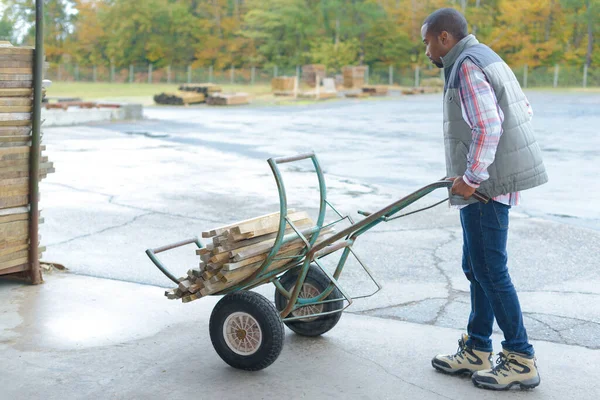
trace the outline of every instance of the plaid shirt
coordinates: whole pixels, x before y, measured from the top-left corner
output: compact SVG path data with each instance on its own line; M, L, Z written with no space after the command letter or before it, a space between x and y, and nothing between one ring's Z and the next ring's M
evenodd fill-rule
M459 73L460 80L459 93L463 118L472 129L472 142L469 149L467 167L463 180L470 186L478 188L481 182L489 178L488 167L493 163L500 138L503 132L502 127L504 115L498 103L493 89L481 69L470 60L466 59L461 66ZM495 201L512 206L518 205L520 201L520 192L515 192L493 197ZM529 114L533 114L531 108L528 103Z

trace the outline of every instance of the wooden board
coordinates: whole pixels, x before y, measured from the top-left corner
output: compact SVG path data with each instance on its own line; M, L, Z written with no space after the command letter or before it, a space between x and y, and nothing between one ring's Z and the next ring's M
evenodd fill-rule
M276 212L245 220L226 225L213 229L209 231L202 232L202 238L208 238L221 235L225 233L230 229L238 225L248 223L254 222L263 218L275 216L279 217L279 212ZM288 212L289 213L295 212L295 209L289 209Z
M21 240L20 244L16 244L12 246L3 248L0 248L0 256L4 256L12 253L21 251L29 249L29 245L26 241L26 243L21 243L22 242ZM12 243L16 243L18 242L14 242Z
M32 139L31 136L27 135L28 136L0 136L0 147L19 147L23 145L27 145Z
M8 46L4 47L0 47L0 55L28 55L32 57L33 57L34 53L34 47L28 46L23 46L17 47L11 46Z
M0 73L0 81L33 81L33 74L29 73L30 74L12 74Z
M20 206L24 205L29 204L29 196L27 195L21 196L23 195L16 195L18 196L6 197L0 197L0 208L4 208Z
M30 98L24 98L4 97L0 97L0 108L7 107L31 106L32 106L33 100Z
M28 237L29 229L29 221L17 221L4 223L0 224L0 244L4 244L18 240L24 239Z
M23 257L21 258L15 259L10 261L2 262L0 264L0 273L3 270L20 265L25 264L28 262L28 257Z
M32 98L33 96L33 90L29 88L0 88L0 97L23 97Z
M33 110L32 106L0 106L0 113L31 113Z
M0 52L0 65L4 62L28 62L33 64L34 62L34 58L33 54L6 54L2 52Z
M4 121L0 120L0 127L5 126L19 127L24 126L31 126L31 120L15 121Z
M30 121L32 118L32 114L28 112L18 112L14 113L8 113L0 114L0 121Z
M34 65L33 61L20 61L18 60L14 61L6 60L2 60L1 57L2 56L0 53L0 68L7 69L17 68L20 69L27 69L32 72Z
M12 136L16 135L17 136L30 135L31 131L31 127L0 127L0 137L5 136Z
M12 74L29 75L33 75L33 69L30 67L8 67L0 63L0 74Z
M12 80L0 80L0 88L32 88L33 86L33 81L31 80L18 80L20 81Z

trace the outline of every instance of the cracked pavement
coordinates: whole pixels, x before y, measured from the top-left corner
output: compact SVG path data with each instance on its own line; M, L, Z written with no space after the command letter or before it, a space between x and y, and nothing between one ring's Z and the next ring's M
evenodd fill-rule
M171 285L143 254L146 249L192 237L209 228L277 210L278 197L266 158L315 150L326 173L329 200L342 211L357 219L356 209L376 210L436 179L444 174L440 108L435 95L356 102L342 101L312 106L214 109L203 107L146 109L148 119L140 122L45 129L44 141L57 171L41 184L44 225L41 229L42 243L48 247L43 260L59 262L75 273L161 286ZM600 209L600 187L594 179L600 156L589 148L600 148L600 137L591 131L600 123L598 95L564 95L528 92L535 111L534 123L550 175L550 184L524 193L524 205L512 209L509 236L509 270L519 294L528 332L531 339L600 349ZM377 295L356 301L347 312L369 316L463 330L469 313L468 283L460 267L462 239L457 211L442 206L378 226L358 239L355 249L384 287ZM284 169L290 207L303 208L316 215L317 181L308 163L298 163ZM352 295L369 294L375 287L352 259L340 279ZM160 256L179 275L198 263L193 250L184 248ZM418 203L421 207L442 199L444 193L435 193ZM262 287L257 290L271 298L273 287ZM585 197L572 189L585 189ZM448 351L454 350L454 343L448 343Z

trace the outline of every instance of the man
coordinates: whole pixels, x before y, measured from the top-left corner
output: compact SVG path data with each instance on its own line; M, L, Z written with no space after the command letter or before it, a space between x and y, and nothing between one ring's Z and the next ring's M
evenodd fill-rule
M459 208L464 240L462 268L470 284L471 308L466 334L460 339L458 351L451 355L439 355L433 358L432 365L438 370L452 374L472 373L472 382L479 387L500 390L516 385L526 388L536 387L540 382L533 347L529 343L517 294L508 272L506 247L509 219L509 209L519 203L521 191L540 185L548 181L539 146L534 138L531 123L532 113L527 100L511 70L496 53L468 33L466 20L457 10L446 8L435 11L425 20L421 30L427 57L438 67L444 69L445 77L444 102L444 136L447 176L454 179L449 202ZM492 364L492 345L491 338L494 317L504 334L503 349L498 355L497 366ZM477 202L471 197L476 190L492 198L488 204Z

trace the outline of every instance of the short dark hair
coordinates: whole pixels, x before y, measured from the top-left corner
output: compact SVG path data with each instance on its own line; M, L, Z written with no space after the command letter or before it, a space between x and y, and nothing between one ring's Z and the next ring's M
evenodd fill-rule
M437 10L428 16L423 23L423 25L427 24L427 31L437 35L441 34L442 31L446 31L458 40L462 39L468 35L468 25L466 19L460 12L453 8L442 8Z

